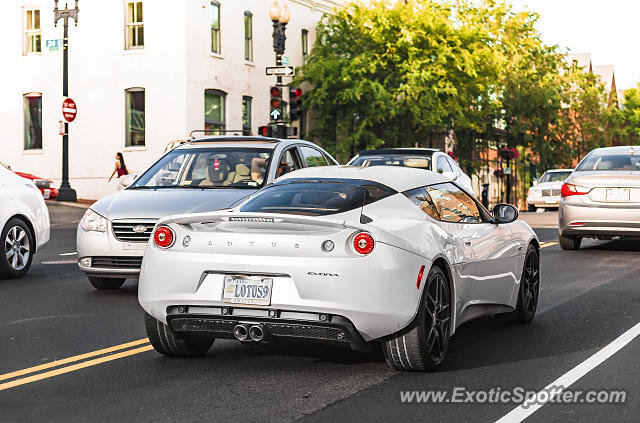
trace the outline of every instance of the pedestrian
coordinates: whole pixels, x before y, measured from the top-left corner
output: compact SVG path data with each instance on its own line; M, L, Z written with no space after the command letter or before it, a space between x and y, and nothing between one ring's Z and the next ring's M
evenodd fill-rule
M126 167L125 161L124 160L123 155L121 152L117 152L115 156L116 161L114 170L108 180L109 183L112 180L113 176L117 174L117 178L119 178L129 173Z

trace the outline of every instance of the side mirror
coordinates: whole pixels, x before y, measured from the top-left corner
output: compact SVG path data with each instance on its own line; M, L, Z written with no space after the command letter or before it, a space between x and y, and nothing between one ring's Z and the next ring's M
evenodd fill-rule
M493 216L495 220L495 223L500 224L510 223L514 221L518 218L518 212L517 208L512 205L508 204L501 203L494 206L493 211Z
M138 176L134 174L127 174L129 175L125 175L120 178L120 185L123 189L127 188L132 185L135 180Z
M456 180L458 175L454 172L450 171L446 171L442 173L442 175L450 179L455 181Z

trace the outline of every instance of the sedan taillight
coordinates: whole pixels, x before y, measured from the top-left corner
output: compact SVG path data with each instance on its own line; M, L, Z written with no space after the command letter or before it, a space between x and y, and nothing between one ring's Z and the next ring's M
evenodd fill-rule
M173 243L175 237L173 231L167 226L159 226L155 231L153 237L154 243L158 246L162 248L166 248L170 247Z
M564 183L561 188L561 196L566 197L576 195L584 195L588 194L591 189L586 187L581 186L572 184Z

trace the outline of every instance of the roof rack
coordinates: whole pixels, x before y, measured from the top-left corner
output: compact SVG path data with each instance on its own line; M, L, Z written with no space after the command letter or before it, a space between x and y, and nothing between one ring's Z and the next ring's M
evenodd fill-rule
M230 134L236 134L236 136L241 135L252 135L250 134L245 134L245 130L241 129L240 130L222 129L196 129L189 132L189 137L194 138L194 133L203 133L204 135L211 134L209 135Z

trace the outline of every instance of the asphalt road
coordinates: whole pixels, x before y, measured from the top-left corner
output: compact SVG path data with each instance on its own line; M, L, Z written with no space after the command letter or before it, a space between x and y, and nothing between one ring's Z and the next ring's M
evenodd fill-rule
M233 341L218 340L206 357L195 359L172 359L159 356L147 343L134 281L128 281L122 290L97 292L75 266L75 228L84 210L61 206L49 207L53 224L51 241L35 258L33 267L25 278L0 282L0 422L140 421L144 422L229 421L495 421L513 411L518 403L402 403L402 391L449 391L460 386L476 392L520 387L537 392L559 378L573 376L603 348L640 322L640 242L616 241L586 241L581 251L563 252L556 243L557 230L553 228L555 212L521 216L533 223L541 241L548 242L542 251L542 287L538 314L532 324L522 326L487 317L462 326L453 338L445 364L435 373L402 373L389 370L380 353L365 354L308 343L245 346ZM625 404L547 404L534 411L526 421L640 421L640 370L637 365L640 338L616 345L622 348L577 378L571 388L583 390L622 389L627 395Z

